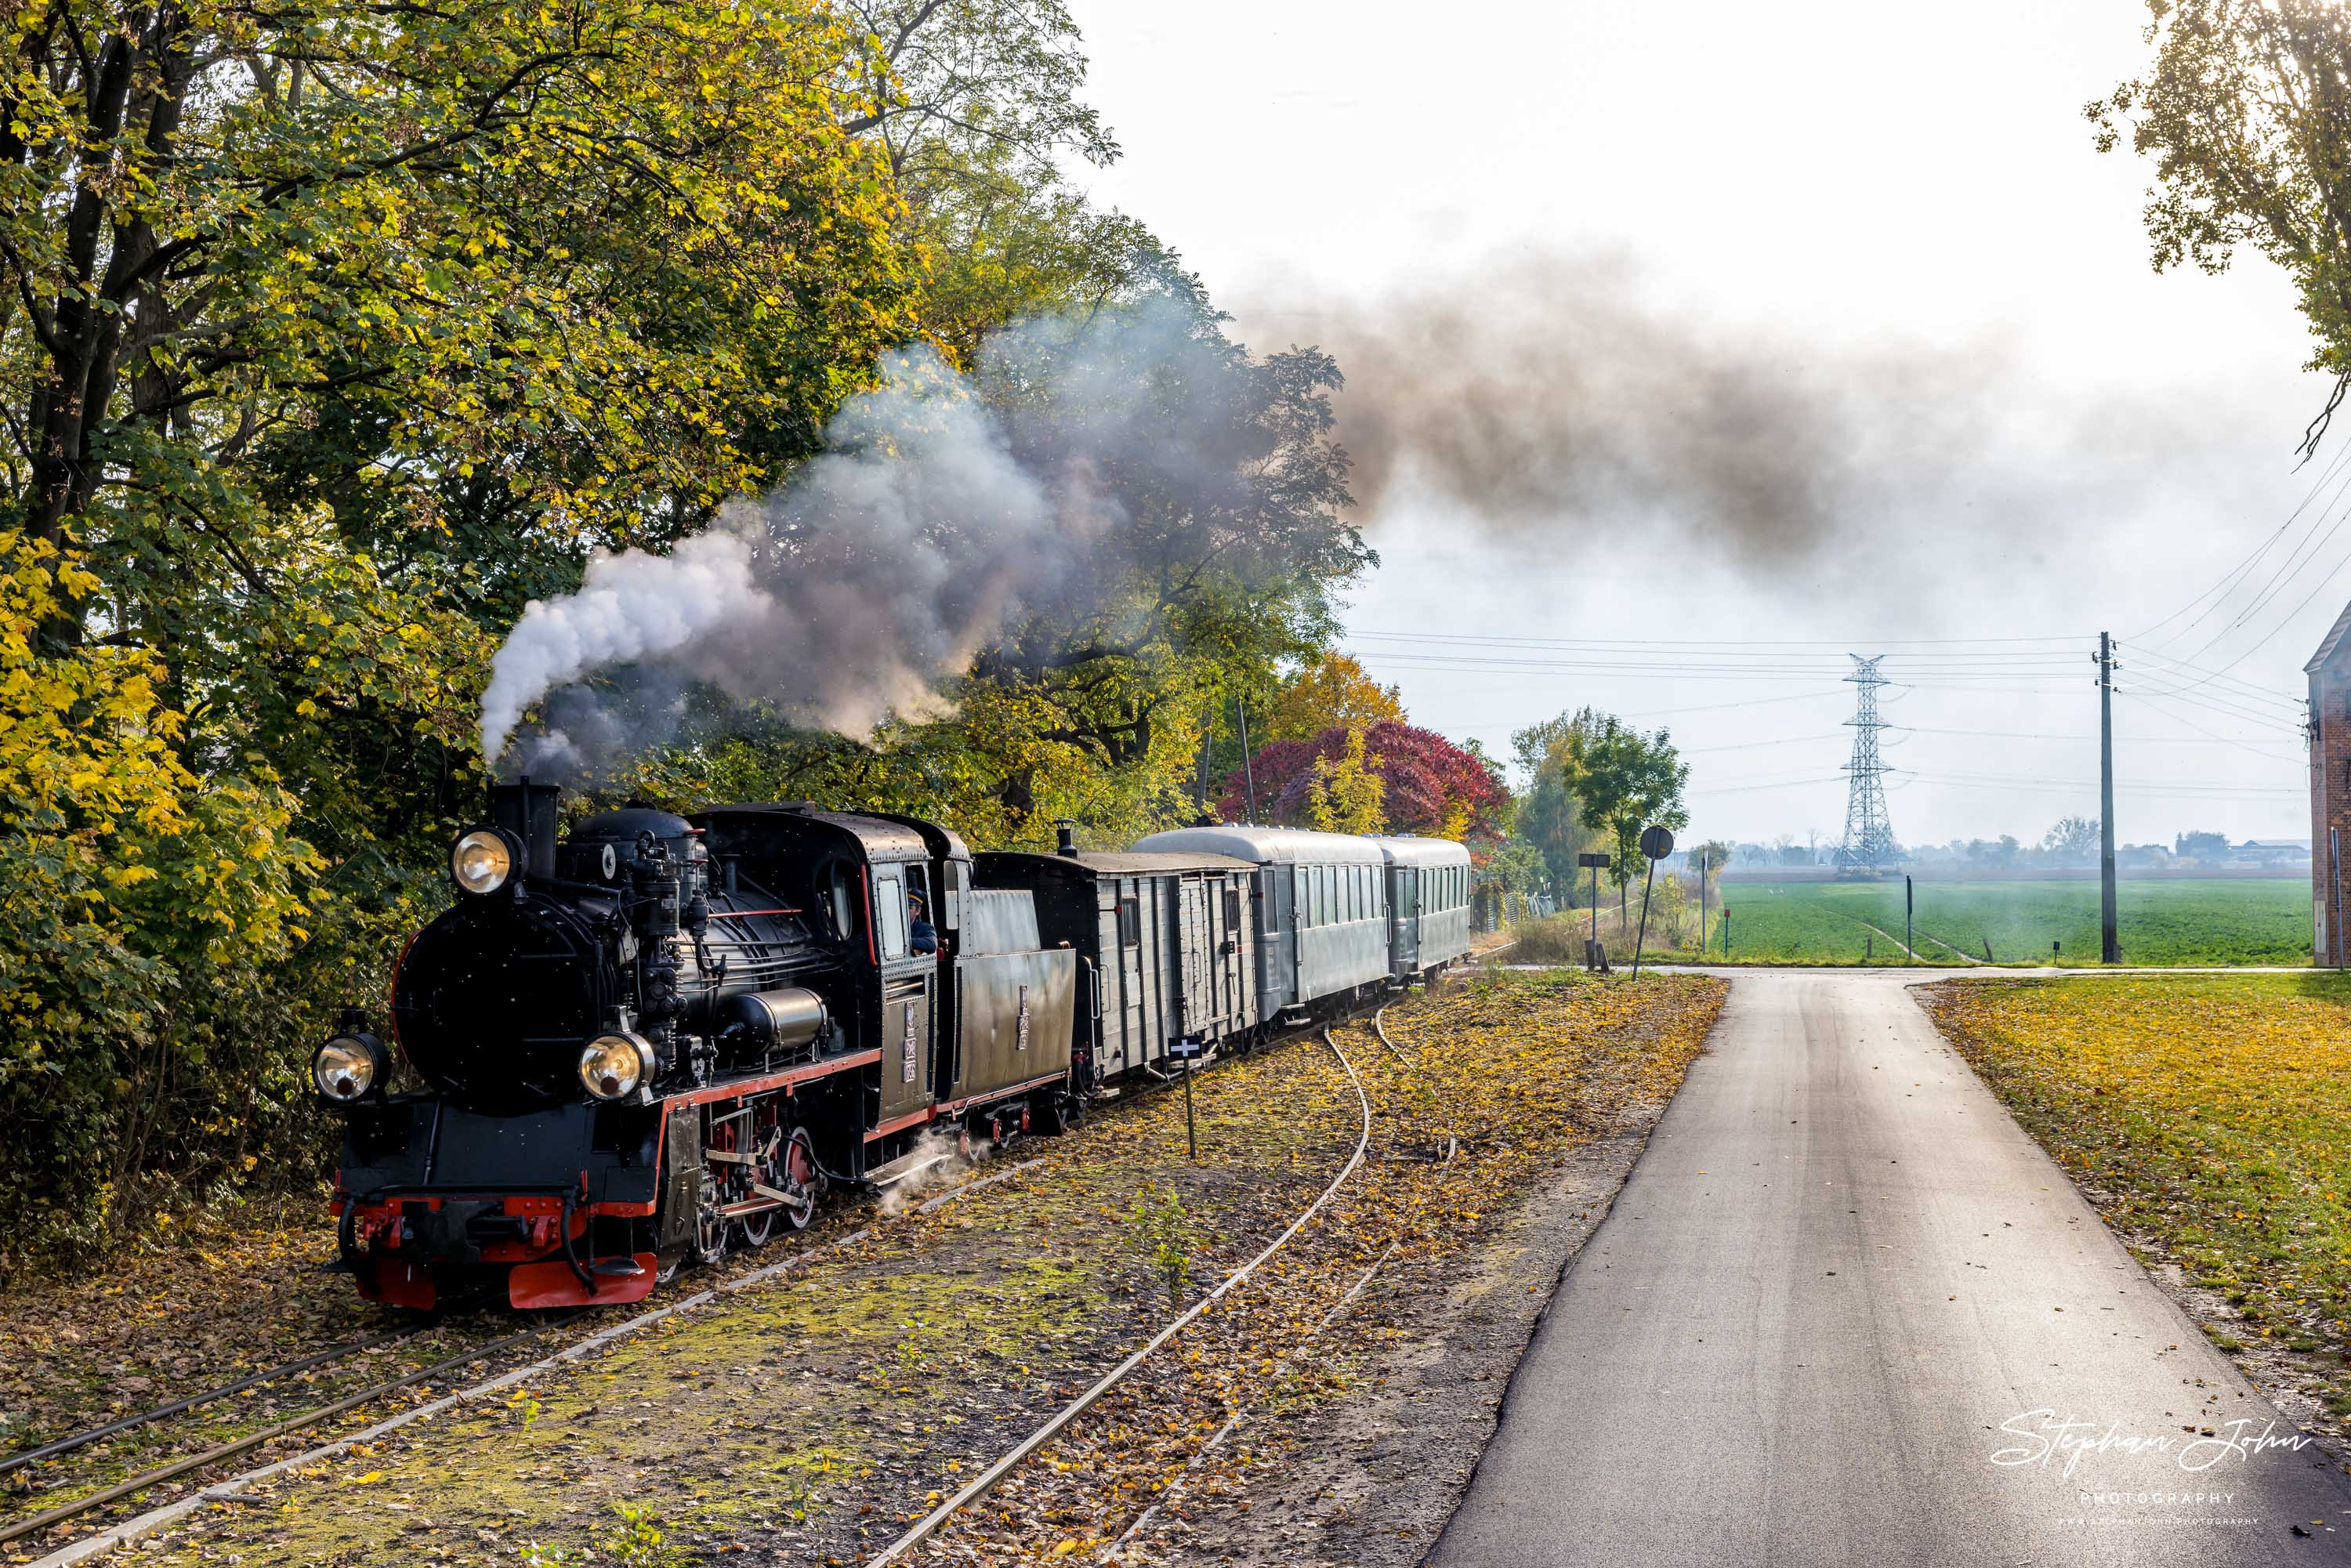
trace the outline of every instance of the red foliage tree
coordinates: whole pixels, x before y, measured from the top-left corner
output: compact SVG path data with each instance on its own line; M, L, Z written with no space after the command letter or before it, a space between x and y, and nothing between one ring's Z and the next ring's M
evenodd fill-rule
M1494 765L1435 732L1396 720L1382 720L1364 728L1366 758L1384 779L1383 810L1391 832L1437 836L1451 823L1464 838L1490 837L1499 831L1499 814L1509 797ZM1311 739L1272 741L1255 752L1249 768L1260 820L1292 826L1309 826L1308 801L1317 759L1340 758L1346 750L1348 729L1335 725ZM1238 769L1228 779L1217 807L1225 821L1248 820L1247 778Z

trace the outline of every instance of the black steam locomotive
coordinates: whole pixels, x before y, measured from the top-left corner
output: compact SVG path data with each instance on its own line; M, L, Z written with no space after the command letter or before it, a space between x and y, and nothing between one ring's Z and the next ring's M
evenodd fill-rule
M342 1260L368 1298L426 1309L454 1288L503 1274L511 1302L523 1307L636 1301L680 1267L806 1224L831 1184L889 1186L978 1138L1060 1130L1123 1076L1165 1073L1176 1041L1245 1045L1284 1025L1346 1011L1467 954L1468 856L1453 843L1229 828L1165 836L1114 855L1018 855L974 857L954 832L916 818L820 810L803 802L723 807L688 817L637 806L589 817L559 841L556 787L525 782L493 787L490 822L460 835L449 858L457 903L414 936L396 965L389 1015L394 1042L428 1089L390 1094L391 1051L356 1009L313 1060L318 1092L348 1124L334 1206Z

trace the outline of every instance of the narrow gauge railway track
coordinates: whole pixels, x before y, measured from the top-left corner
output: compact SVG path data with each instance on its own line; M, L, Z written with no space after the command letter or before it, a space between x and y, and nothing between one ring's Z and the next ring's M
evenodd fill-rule
M1369 1154L1372 1130L1371 1104L1361 1077L1325 1026L1322 1039L1343 1068L1359 1102L1361 1124L1354 1148L1341 1170L1305 1209L1269 1245L1084 1391L1064 1406L974 1479L868 1560L863 1568L885 1568L903 1560L952 1518L989 1491L1119 1385L1180 1332L1255 1273L1257 1270L1298 1235L1364 1164ZM1373 1013L1375 1031L1384 1007Z
M172 1462L47 1511L0 1527L0 1545L32 1535L98 1509L241 1455L287 1436L315 1427L398 1391L428 1381L451 1369L481 1362L512 1346L530 1341L569 1321L566 1319L532 1328L433 1364L336 1400L324 1406Z
M41 1446L0 1458L0 1477L52 1459L95 1443L243 1392L411 1338L427 1331L421 1326L379 1333L251 1374L231 1383L59 1438Z
M719 1279L698 1291L597 1333L476 1385L431 1400L367 1429L214 1484L37 1559L32 1568L63 1568L144 1535L212 1501L237 1494L254 1481L329 1458L434 1412L512 1385L535 1374L681 1312L705 1305L868 1238L883 1214L868 1212L863 1224L834 1239L809 1236L788 1257ZM476 1346L260 1431L181 1458L26 1518L0 1525L2 1546L225 1462L282 1437L319 1427L400 1391L539 1338L584 1316L580 1312ZM305 1358L215 1390L16 1457L19 1468L189 1409L266 1381L329 1364ZM1274 1245L1289 1240L1367 1155L1370 1104L1350 1062L1328 1038L1328 1027L1308 1025L1271 1036L1265 1046L1288 1044L1320 1030L1346 1070L1364 1110L1364 1132L1342 1175ZM908 1212L924 1214L1039 1165L1034 1156L930 1197ZM1115 1117L1172 1090L1173 1079L1105 1105L1099 1113ZM428 1326L371 1337L321 1356L350 1356L377 1345L430 1331ZM1273 1251L1270 1248L1217 1289L1219 1296Z

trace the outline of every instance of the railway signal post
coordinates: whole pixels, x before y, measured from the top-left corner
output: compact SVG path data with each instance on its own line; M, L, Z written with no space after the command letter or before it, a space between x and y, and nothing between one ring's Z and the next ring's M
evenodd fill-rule
M1611 856L1607 852L1579 853L1578 866L1590 869L1592 875L1592 894L1590 936L1587 942L1586 963L1588 971L1600 971L1605 968L1604 955L1597 936L1598 873L1611 866Z
M1168 1054L1181 1062L1186 1096L1186 1124L1188 1157L1196 1163L1197 1150L1192 1077L1201 1053L1201 1042L1196 1036L1180 1036L1171 1043Z

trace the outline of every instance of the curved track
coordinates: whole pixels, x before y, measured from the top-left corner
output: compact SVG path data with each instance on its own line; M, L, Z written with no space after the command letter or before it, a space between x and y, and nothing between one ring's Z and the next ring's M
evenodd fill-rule
M1358 1098L1362 1120L1357 1142L1348 1160L1322 1193L1267 1247L1062 1408L969 1483L868 1561L864 1568L887 1568L936 1531L945 1522L989 1490L1135 1371L1151 1355L1245 1280L1296 1236L1331 1200L1367 1158L1371 1132L1371 1107L1361 1079L1325 1026L1322 1037L1346 1072ZM1373 1015L1375 1027L1383 1009Z
M668 1318L775 1278L872 1235L870 1222L832 1240L799 1248L782 1260L718 1281L699 1291L591 1334L531 1362L294 1456L219 1481L39 1557L32 1568L58 1568L117 1549L210 1503L236 1496L256 1482L333 1457L441 1411L508 1388L527 1378ZM456 1354L262 1430L172 1461L35 1515L0 1525L0 1544L20 1540L220 1464L287 1436L321 1427L362 1406L527 1343L575 1320L574 1313ZM1134 1367L1291 1239L1369 1157L1370 1106L1361 1079L1325 1026L1321 1032L1356 1092L1363 1123L1353 1152L1337 1176L1273 1243L1049 1423L1040 1432L872 1561L885 1563L927 1535L1126 1376ZM358 1341L2 1460L0 1473L29 1466L237 1392L432 1331L426 1324ZM1037 1165L1033 1157L925 1199L913 1212L929 1212ZM1384 1007L1369 1021L1383 1044L1406 1061L1379 1028Z

